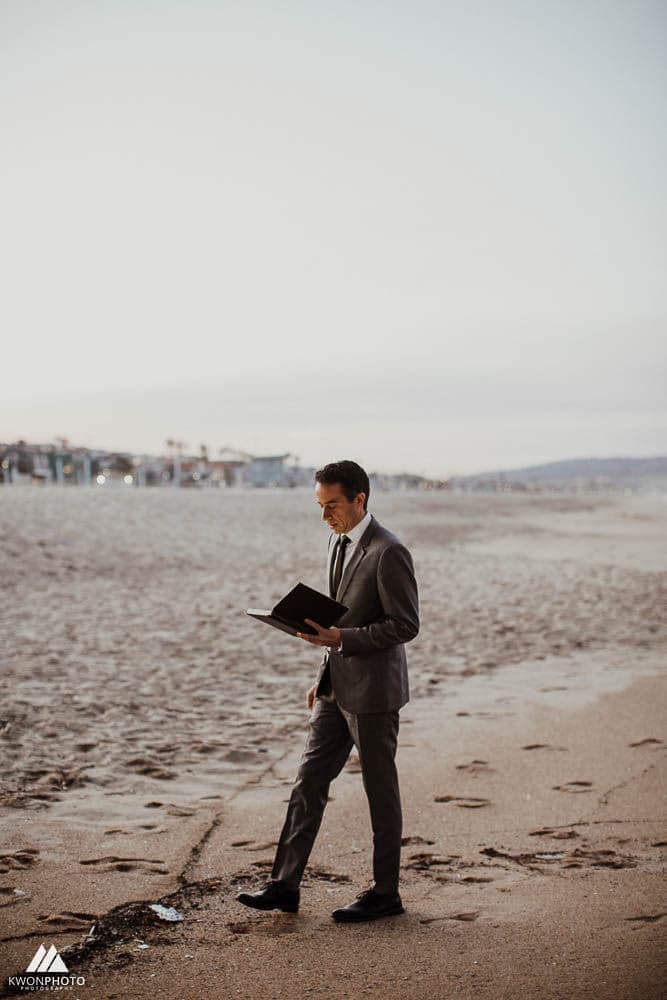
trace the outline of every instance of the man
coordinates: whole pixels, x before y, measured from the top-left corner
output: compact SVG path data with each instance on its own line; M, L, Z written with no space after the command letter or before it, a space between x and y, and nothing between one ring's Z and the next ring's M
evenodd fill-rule
M353 903L332 912L336 922L358 922L404 912L398 886L402 827L401 805L395 760L401 707L409 700L405 644L419 632L418 591L409 550L367 510L370 486L366 472L356 463L348 460L328 464L316 472L316 495L324 520L331 529L327 563L330 594L349 608L335 627L325 628L309 620L317 635L300 634L300 638L325 649L316 682L306 694L307 705L312 711L306 743L276 853L270 880L259 893L239 893L238 901L257 909L296 912L300 901L299 885L323 816L331 781L341 772L353 745L357 747L373 830L373 887L359 895Z

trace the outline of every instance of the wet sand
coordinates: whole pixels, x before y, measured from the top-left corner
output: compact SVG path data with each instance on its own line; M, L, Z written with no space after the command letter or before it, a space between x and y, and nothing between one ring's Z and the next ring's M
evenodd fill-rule
M665 653L667 649L667 503L660 496L465 496L386 494L373 497L372 510L412 548L419 582L423 627L409 649L412 700L401 712L399 763L404 810L403 893L406 915L356 927L334 925L329 913L369 885L371 828L355 755L335 784L303 888L299 915L257 914L234 901L238 888L262 884L270 865L308 723L304 695L317 670L318 652L243 616L247 606L269 606L299 579L324 589L325 529L310 491L209 492L14 488L0 494L0 518L5 566L3 581L0 824L0 977L25 969L39 943L54 943L86 981L81 997L295 997L310 996L598 998L659 997L664 984L666 801ZM175 904L184 921L167 925L134 900Z

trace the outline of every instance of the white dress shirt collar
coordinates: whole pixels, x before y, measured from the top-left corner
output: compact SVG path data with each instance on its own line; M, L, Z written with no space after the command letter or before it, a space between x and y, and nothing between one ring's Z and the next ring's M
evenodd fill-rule
M369 511L366 511L364 517L351 529L343 533L351 540L351 541L355 547L371 521L371 515Z

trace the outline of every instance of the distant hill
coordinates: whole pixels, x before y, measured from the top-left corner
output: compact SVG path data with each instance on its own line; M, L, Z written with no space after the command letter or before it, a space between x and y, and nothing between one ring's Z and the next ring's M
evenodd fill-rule
M515 469L490 471L473 475L454 477L448 481L448 486L468 488L488 488L499 484L534 485L569 486L582 485L619 487L636 485L649 486L654 482L664 488L667 483L667 455L647 458L615 457L571 459Z

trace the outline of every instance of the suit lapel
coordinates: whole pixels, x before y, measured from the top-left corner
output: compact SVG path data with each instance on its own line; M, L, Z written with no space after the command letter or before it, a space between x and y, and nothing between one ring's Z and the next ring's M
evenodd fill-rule
M326 594L330 596L331 594L331 573L332 569L331 564L331 556L332 542L336 535L332 532L329 537L328 542L326 569Z
M336 596L336 600L342 603L346 591L355 573L365 554L374 531L375 523L375 518L371 514L371 521L359 540L352 557L349 563L344 567L343 572Z

